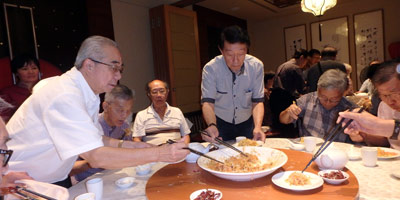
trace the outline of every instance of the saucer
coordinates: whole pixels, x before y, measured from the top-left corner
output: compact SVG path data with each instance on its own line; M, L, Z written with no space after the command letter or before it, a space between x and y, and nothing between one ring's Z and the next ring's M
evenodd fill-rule
M121 178L116 181L115 180L115 184L120 188L123 189L131 187L134 183L135 179L134 177L123 177L125 178Z

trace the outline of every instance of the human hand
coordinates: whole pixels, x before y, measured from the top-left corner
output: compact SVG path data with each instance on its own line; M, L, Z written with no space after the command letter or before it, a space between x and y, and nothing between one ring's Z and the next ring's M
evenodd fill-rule
M208 136L204 134L201 134L203 140L204 140L211 143L216 143L215 138L219 136L219 134L218 130L216 126L212 125L213 126L210 126L203 131L206 131L211 137Z
M253 131L253 140L259 140L265 142L265 138L266 138L265 134L262 130L261 127L255 127Z
M190 152L187 150L182 148L187 147L187 145L184 141L184 138L181 138L180 140L175 143L171 144L166 144L159 147L159 160L157 161L166 162L175 162L184 159Z
M15 181L23 179L28 179L33 180L33 178L29 176L26 172L10 172L6 174L2 177L1 186L2 187L14 187L18 185L19 186L24 186L24 184L19 183L15 183Z
M302 111L300 107L299 107L294 103L292 104L286 109L288 114L289 114L289 117L295 120L299 119L298 118L298 116L301 112Z
M351 124L344 130L344 132L350 134L355 131L364 132L364 133L376 135L381 134L391 134L393 130L393 126L390 122L390 120L385 120L377 117L367 112L357 113L359 109L354 109L354 110L350 112L351 111L340 112L337 121L338 124L342 118L346 118L345 119L342 125L343 126L351 119L353 120ZM386 123L386 121L389 121L389 123Z

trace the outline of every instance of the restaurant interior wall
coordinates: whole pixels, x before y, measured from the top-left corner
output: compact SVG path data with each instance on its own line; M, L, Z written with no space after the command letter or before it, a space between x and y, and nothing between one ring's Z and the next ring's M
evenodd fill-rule
M252 42L251 53L261 59L264 63L266 71L271 70L275 71L277 67L285 61L285 57L284 36L283 31L284 27L288 27L302 24L306 24L307 40L307 44L308 48L311 48L311 41L310 24L319 20L311 14L300 12L296 14L278 17L263 21L248 21L248 29ZM382 1L370 0L352 0L350 1L338 1L338 4L333 8L327 11L320 19L323 20L347 16L348 17L349 33L348 31L349 39L350 63L353 68L353 72L355 72L355 49L354 38L353 15L356 14L379 9L383 9L385 54L385 59L390 59L388 51L388 45L393 42L400 41L400 30L398 27L398 19L400 19L400 13L398 9L400 6L400 0L386 0ZM351 73L353 81L357 78L355 73Z

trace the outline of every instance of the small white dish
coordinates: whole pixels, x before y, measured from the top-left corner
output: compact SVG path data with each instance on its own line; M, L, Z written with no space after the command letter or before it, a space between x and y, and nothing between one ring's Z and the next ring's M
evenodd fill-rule
M360 153L353 152L349 152L348 155L349 160L359 160L361 157Z
M291 142L289 142L290 144L289 148L297 151L301 151L304 150L305 147L304 144L298 144Z
M136 166L136 171L137 175L146 175L150 173L152 168L152 164L150 163L147 164Z
M116 181L115 180L115 184L120 188L123 189L131 187L134 183L135 179L134 177L123 177L125 178L121 178Z
M400 170L396 170L398 171L392 172L392 174L393 176L399 179L400 179Z
M339 170L322 170L324 171L319 171L318 174L324 181L330 184L337 185L338 185L344 182L349 178L349 174L346 173L346 172ZM324 175L332 172L335 171L339 171L343 174L344 178L342 179L337 179L325 178Z
M95 200L95 194L93 193L84 193L76 197L75 198L74 200Z
M195 200L197 196L198 197L202 192L208 191L207 190L211 191L215 193L219 193L221 195L217 198L215 198L215 200L219 200L222 199L222 192L218 191L220 190L212 189L200 189L202 190L198 190L194 192L190 195L190 200Z

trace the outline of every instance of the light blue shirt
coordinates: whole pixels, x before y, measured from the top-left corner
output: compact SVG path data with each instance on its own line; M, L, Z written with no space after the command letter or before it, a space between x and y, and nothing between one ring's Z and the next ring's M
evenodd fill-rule
M202 103L207 102L214 103L214 111L217 117L218 117L229 123L238 124L248 120L252 114L252 103L257 102L263 102L264 98L264 87L263 78L264 70L263 63L255 57L247 54L245 58L244 63L241 69L238 73L233 73L228 67L222 55L216 57L207 63L203 69L201 88L202 94L201 101Z

